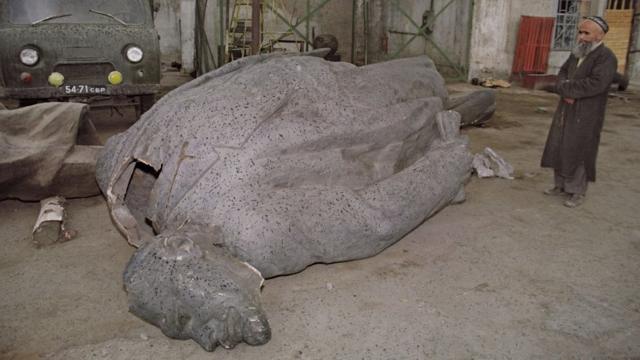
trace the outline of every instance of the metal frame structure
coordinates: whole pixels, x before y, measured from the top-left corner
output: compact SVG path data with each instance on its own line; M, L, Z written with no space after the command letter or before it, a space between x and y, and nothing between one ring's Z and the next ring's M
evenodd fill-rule
M412 35L407 41L403 42L398 50L388 57L392 59L397 58L416 38L421 37L426 41L432 45L435 50L439 53L451 68L453 68L458 75L458 79L467 79L469 65L456 64L447 53L432 37L431 29L438 17L444 13L456 0L450 0L437 12L433 16L428 18L427 21L423 21L423 25L419 25L400 5L398 0L393 0L392 3L397 10L417 29L416 33L393 31L389 31L392 33L397 33L405 35ZM467 62L470 46L470 29L472 28L473 8L473 1L469 17L469 30L467 34Z
M552 46L553 50L569 50L574 46L577 34L577 29L580 18L580 0L558 0L558 3L556 15L556 21L553 38Z
M220 33L219 41L223 45L218 57L223 61L219 62L218 66L222 65L230 59L228 52L229 46L228 41L228 34L232 25L232 20L228 15L231 6L229 1L239 2L243 4L247 4L251 3L251 53L242 55L252 55L261 53L265 49L269 48L269 44L265 44L263 40L263 25L262 20L264 11L268 11L273 14L287 26L287 30L278 35L273 39L269 39L270 44L284 41L289 36L294 35L297 39L292 41L301 43L305 51L308 51L313 41L311 31L311 20L316 13L328 4L331 0L322 0L313 7L311 0L306 0L305 14L294 22L290 20L278 9L267 0L218 0L218 8L220 11L219 22L224 25L224 31ZM301 30L300 25L304 25L305 29Z
M299 44L300 51L307 51L311 48L313 41L311 21L318 12L333 0L307 0L303 15L294 20L287 17L280 5L274 6L273 0L217 0L219 13L220 34L218 40L219 45L216 67L220 67L231 60L229 56L228 36L232 23L230 12L236 2L252 6L251 19L251 50L243 55L250 55L271 51L273 43L286 42ZM453 60L446 47L438 43L431 31L432 27L440 16L459 0L443 0L445 5L436 11L432 7L427 16L415 21L408 10L402 8L399 0L393 0L387 3L391 10L399 12L415 28L416 32L400 32L387 29L389 33L398 33L412 36L400 44L398 50L385 58L393 59L401 56L402 52L416 39L423 38L439 55L444 64L453 69L456 78L466 80L469 67L469 57L474 0L464 0L463 5L469 7L468 27L466 37L466 54L460 56L459 64ZM373 0L352 0L351 57L352 62L356 61L356 48L363 50L364 58L359 58L359 62L369 63L370 28L370 6ZM264 32L263 26L268 12L286 26L286 31L275 33ZM362 35L362 42L355 40ZM243 19L248 23L249 19Z

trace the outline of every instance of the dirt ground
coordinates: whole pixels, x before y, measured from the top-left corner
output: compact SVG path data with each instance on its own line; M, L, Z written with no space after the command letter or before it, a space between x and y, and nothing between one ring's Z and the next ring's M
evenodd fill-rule
M299 274L267 280L261 296L272 327L273 339L263 347L240 345L233 350L218 349L211 355L192 342L167 339L159 330L128 313L121 273L133 251L112 224L102 197L68 201L69 226L79 232L77 239L40 250L30 244L30 233L40 205L11 200L0 202L0 359L386 359L515 359L640 358L640 143L640 92L629 93L630 102L611 98L598 161L598 181L590 186L586 203L575 210L564 207L561 199L544 196L541 192L551 184L551 172L538 166L556 99L555 95L515 88L498 90L498 111L488 127L465 129L475 153L490 145L516 168L516 180L473 178L466 188L468 199L464 204L448 207L378 256L360 261L313 266Z

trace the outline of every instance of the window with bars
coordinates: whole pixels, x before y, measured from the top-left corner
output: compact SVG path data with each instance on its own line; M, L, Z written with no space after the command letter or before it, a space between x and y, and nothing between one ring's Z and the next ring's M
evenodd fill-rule
M576 40L578 23L580 19L579 8L579 0L558 0L558 6L556 16L555 30L554 34L553 45L553 50L570 50L574 45Z
M608 0L607 5L607 9L614 10L625 10L632 9L634 4L633 5L633 0Z

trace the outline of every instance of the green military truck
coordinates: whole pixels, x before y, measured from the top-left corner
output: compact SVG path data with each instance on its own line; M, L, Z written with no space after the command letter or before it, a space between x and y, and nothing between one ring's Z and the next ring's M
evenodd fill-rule
M110 106L135 106L139 115L153 104L160 80L160 55L158 34L153 25L152 0L0 0L0 98L16 99L22 105L45 101L76 101L88 103L91 107Z

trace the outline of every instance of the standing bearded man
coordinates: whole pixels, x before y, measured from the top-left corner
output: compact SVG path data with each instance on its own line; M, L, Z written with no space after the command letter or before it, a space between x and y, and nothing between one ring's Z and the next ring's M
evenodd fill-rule
M567 60L560 69L556 89L561 98L553 119L540 166L554 168L555 187L544 192L548 195L571 195L564 203L568 207L576 207L584 202L588 181L595 181L595 165L608 96L608 92L617 69L617 59L611 50L603 45L602 41L609 28L605 20L597 16L592 16L584 19L579 26L578 43Z

